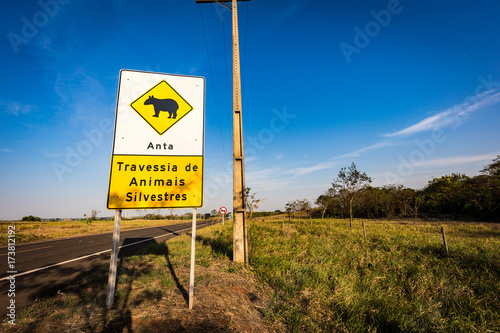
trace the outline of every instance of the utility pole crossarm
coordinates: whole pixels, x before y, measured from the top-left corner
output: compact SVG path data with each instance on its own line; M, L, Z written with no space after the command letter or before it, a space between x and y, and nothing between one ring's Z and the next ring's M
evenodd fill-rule
M196 3L206 3L223 2L232 2L232 0L195 0ZM236 0L239 1L252 1L250 0Z
M217 3L231 10L232 10L232 8L224 3L225 2L232 2L232 0L195 0L196 3ZM236 0L239 1L252 1L250 0Z

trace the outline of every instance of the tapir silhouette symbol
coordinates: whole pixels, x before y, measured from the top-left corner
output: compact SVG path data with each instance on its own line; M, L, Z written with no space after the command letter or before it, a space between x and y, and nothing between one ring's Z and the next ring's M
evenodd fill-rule
M159 117L159 115L160 111L164 111L169 113L169 117L167 118L176 119L177 115L177 111L179 108L178 104L175 100L171 99L158 99L151 95L144 103L144 105L153 105L155 113L152 117Z

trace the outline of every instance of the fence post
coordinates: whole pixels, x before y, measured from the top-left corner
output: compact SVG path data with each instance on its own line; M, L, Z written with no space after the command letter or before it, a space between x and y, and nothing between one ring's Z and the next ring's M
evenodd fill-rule
M441 229L443 240L445 251L445 252L447 256L449 255L447 243L445 233L444 227L441 228Z
M362 222L363 228L364 239L366 240L366 234L365 225L365 221Z
M331 217L329 220L329 229L331 229Z

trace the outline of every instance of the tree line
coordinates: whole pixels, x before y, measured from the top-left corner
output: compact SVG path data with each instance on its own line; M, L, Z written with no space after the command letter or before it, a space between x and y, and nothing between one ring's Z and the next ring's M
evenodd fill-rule
M328 189L315 200L316 208L312 209L309 200L301 200L289 201L285 206L285 210L289 213L301 211L307 211L314 216L323 218L326 216L340 218L350 218L351 226L353 217L371 219L412 218L416 219L420 217L485 220L493 220L500 221L500 154L476 176L470 177L464 174L455 173L430 180L424 188L418 189L407 188L402 185L388 185L380 187L371 186L372 179L363 172L358 171L354 162L348 167L343 167Z

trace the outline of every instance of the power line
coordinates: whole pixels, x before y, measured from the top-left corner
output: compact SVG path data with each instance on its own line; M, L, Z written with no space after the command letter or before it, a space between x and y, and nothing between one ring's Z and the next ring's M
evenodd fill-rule
M230 116L231 114L231 105L230 101L229 84L228 72L227 57L226 41L225 34L224 12L222 12L222 35L224 50L225 69L226 85L226 91L227 105L227 109ZM231 134L229 131L229 142L231 142Z
M220 134L223 150L225 165L228 165L226 157L224 141L223 142L222 128L220 118L218 105L215 90L215 86L214 81L210 56L208 45L203 17L202 10L200 6L200 13L205 41L206 50L207 56L209 62L210 74L212 83L214 98L219 125L219 128Z
M245 44L243 53L244 57L243 69L242 82L242 91L246 78L246 62L247 56L246 52L247 44L248 19L249 5L247 2L246 8L247 6L246 10L245 35Z

